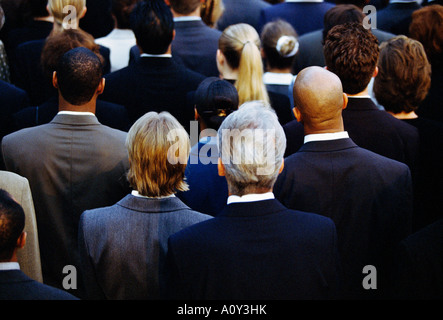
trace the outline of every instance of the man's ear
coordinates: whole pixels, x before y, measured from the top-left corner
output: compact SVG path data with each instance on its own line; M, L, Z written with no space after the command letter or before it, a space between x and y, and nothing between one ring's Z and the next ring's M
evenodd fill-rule
M97 92L96 90L97 95L99 95L103 93L104 91L106 81L105 78L102 78L97 88Z
M344 100L343 104L343 108L342 108L343 110L346 109L348 102L348 97L346 93L343 93L343 102Z
M283 171L284 167L284 160L283 158L281 166L279 170L279 174Z
M296 107L294 107L293 110L294 115L298 122L302 122L302 115L298 108Z
M52 83L54 88L58 89L58 83L57 72L55 71L53 72Z
M194 118L197 122L199 120L200 116L199 115L196 107L194 107Z
M22 249L25 246L27 237L27 233L23 231L17 240L16 246L18 249Z
M218 164L217 169L218 167L218 172L219 176L225 176L225 168L222 162L221 158L218 158Z
M379 70L380 69L376 66L374 70L373 76L371 77L375 78L378 74Z

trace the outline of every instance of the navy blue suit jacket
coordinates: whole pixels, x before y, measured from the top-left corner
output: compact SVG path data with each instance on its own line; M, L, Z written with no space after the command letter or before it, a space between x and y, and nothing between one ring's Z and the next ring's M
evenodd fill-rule
M260 17L260 13L262 9L272 6L269 3L263 0L223 0L223 2L225 9L222 15L217 22L217 28L222 31L231 25L241 23L245 23L250 25L258 31L258 25Z
M36 281L28 277L21 270L10 270L6 271L0 271L0 300L78 300L78 298L60 289L49 286Z
M169 298L190 299L228 300L261 299L271 300L302 299L324 299L335 298L339 282L340 272L335 225L330 219L311 213L290 210L274 199L262 201L230 204L216 217L185 229L169 237L169 246L167 264Z
M409 2L407 3L389 3L388 6L377 12L377 28L397 35L401 34L409 36L409 26L412 20L412 13L416 10L420 9L422 7L416 2Z
M276 4L264 9L262 9L259 22L259 29L260 33L265 24L274 20L279 19L285 20L293 26L299 36L303 35L303 34L323 28L323 22L324 14L335 5L327 2L284 2L282 3Z
M336 224L344 277L343 282L343 293L345 298L364 298L384 293L388 288L386 282L389 278L389 260L393 247L412 231L412 184L410 170L405 164L389 159L357 146L350 138L329 141L309 142L303 145L299 151L285 159L285 166L274 187L276 197L288 208L317 213L331 218ZM367 291L362 288L363 267L367 265L374 265L377 269L379 283L376 291Z
M99 99L111 102L125 106L128 111L130 122L133 123L146 112L153 111L159 112L164 111L170 112L188 131L190 126L190 121L194 120L194 108L188 104L187 97L188 93L196 90L198 86L205 76L190 70L170 58L142 57L137 61L125 68L109 74L105 76L106 82L105 90Z
M217 77L219 76L216 60L216 54L218 47L218 41L221 35L221 31L208 27L203 21L199 20L197 21L177 21L174 23L176 35L172 43L172 55L179 58L187 68L204 75L208 77L212 76Z

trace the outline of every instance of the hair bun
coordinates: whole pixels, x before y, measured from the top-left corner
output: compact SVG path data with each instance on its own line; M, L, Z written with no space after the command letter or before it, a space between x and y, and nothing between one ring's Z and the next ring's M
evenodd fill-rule
M276 47L277 52L283 57L291 57L295 55L298 51L299 47L299 43L297 39L295 38L296 37L283 35L278 39Z

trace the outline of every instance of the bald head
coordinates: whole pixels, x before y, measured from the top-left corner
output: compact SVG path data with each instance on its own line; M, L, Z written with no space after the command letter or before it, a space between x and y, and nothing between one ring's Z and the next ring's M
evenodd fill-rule
M296 109L295 112L298 120L304 123L304 125L312 130L318 130L326 132L339 130L338 126L342 121L341 112L347 103L347 98L343 91L342 85L340 80L334 73L330 72L323 68L319 67L309 67L302 70L297 76L294 86L293 94Z

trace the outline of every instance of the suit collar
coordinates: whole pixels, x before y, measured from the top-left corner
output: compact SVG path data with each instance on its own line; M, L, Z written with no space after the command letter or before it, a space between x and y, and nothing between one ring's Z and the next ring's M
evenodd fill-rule
M344 112L350 111L365 110L379 110L371 98L357 98L349 97L348 102L348 104Z
M57 114L50 123L57 124L72 125L76 126L89 125L100 125L100 123L97 118L96 116L86 115L73 115L61 114Z
M253 202L237 203L233 203L226 206L217 216L217 217L256 217L268 215L277 213L283 211L287 210L287 208L281 204L278 200L274 199L258 201Z
M298 152L327 152L338 151L346 149L358 147L350 138L341 139L324 141L314 141L306 143L300 148Z
M3 271L0 271L0 282L3 283L10 283L25 282L32 281L32 279L27 276L26 275L26 274L19 270L7 270Z
M135 211L150 213L158 213L175 211L184 210L190 210L190 208L182 202L179 198L175 197L164 198L158 199L137 197L129 194L117 203L119 206Z

